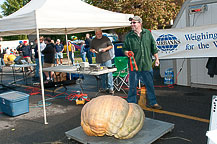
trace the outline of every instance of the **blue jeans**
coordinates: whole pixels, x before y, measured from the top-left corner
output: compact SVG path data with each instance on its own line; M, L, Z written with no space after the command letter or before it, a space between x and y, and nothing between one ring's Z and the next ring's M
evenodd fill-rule
M39 58L35 58L36 67L35 68L35 77L39 77ZM41 56L41 59L42 65L43 67L44 57L45 56Z
M112 73L107 73L109 74L105 74L101 75L102 86L104 90L108 89L113 90L114 86L113 85L113 77ZM112 67L112 63L111 60L106 61L105 63L101 63L101 66Z
M81 52L81 57L83 62L86 62L86 52L82 53Z
M87 48L86 51L87 53L86 54L89 64L92 64L92 51L91 53L90 48Z
M137 103L137 86L139 78L141 78L146 87L147 91L147 98L149 102L150 105L152 106L157 103L155 94L154 90L153 75L153 70L149 70L151 71L130 71L129 74L130 87L129 89L127 101L130 103Z
M69 53L69 57L73 65L74 59L74 52L73 54L70 50Z

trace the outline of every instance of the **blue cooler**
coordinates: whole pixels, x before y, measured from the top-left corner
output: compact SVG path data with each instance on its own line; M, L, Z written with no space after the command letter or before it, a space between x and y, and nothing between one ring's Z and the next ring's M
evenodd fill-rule
M124 56L125 56L122 50L123 44L124 43L114 43L115 55L115 57Z
M7 92L0 94L0 105L2 112L3 112L8 115L13 116L15 116L23 114L29 112L29 96L28 94L17 91L9 91L11 92Z

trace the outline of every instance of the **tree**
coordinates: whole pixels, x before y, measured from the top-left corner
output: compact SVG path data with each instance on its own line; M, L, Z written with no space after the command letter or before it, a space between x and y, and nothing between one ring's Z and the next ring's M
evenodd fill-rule
M3 16L7 16L15 12L19 9L23 7L24 5L30 1L32 0L7 0L1 5L0 5L3 11L2 10Z
M176 19L175 18L178 13L180 9L180 6L173 0L105 0L86 0L86 2L95 6L112 11L117 12L132 14L140 16L143 20L143 24L145 28L152 29L158 29L158 27L160 27L164 28L168 25L170 25L170 20Z
M2 9L3 16L7 16L15 12L21 8L30 1L32 0L7 0L1 5L0 6ZM10 40L23 39L27 39L27 36L25 35L20 35L18 36L10 36L4 37L4 40Z

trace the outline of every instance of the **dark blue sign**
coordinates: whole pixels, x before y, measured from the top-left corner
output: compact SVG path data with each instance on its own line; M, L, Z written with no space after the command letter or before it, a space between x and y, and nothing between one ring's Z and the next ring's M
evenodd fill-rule
M175 51L180 43L180 40L176 39L178 38L171 34L163 35L165 34L161 35L157 38L156 42L157 44L157 48L159 48L162 52L166 52L166 53L170 52L174 52L174 49Z

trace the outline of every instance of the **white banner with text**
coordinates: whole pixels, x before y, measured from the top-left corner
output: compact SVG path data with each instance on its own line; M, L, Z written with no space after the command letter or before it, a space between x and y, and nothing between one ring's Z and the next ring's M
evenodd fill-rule
M191 27L179 29L173 29L157 30L153 30L152 33L157 45L159 57L161 59L166 59L185 58L189 58L210 57L217 57L217 25L206 25L208 26L195 27Z

